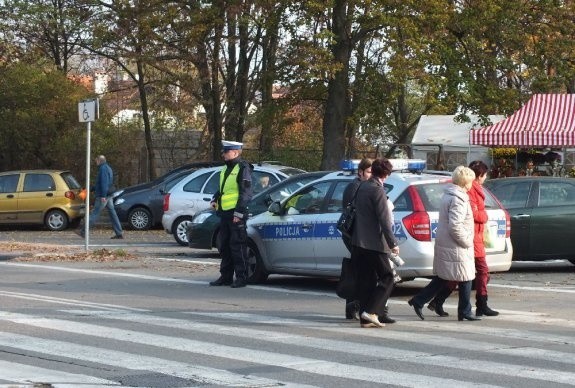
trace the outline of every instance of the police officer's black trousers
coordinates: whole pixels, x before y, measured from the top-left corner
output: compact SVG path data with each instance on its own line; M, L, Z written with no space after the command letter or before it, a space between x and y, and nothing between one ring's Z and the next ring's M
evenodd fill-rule
M246 225L244 221L234 223L232 218L225 218L221 218L219 235L220 239L219 249L221 257L220 272L222 277L227 281L233 281L234 271L237 280L246 281L248 276L247 265L247 236Z

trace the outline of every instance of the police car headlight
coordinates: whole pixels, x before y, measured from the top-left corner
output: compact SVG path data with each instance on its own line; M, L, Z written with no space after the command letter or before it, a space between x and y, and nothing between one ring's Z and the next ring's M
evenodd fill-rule
M195 224L200 224L204 222L207 218L211 216L212 213L210 212L200 212L202 213L198 213L192 220L192 223Z
M122 204L126 201L125 200L124 198L120 198L118 199L113 203L117 206Z

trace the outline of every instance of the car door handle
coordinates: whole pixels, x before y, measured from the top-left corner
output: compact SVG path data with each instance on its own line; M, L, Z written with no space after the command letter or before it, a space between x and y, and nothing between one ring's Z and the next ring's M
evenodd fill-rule
M511 217L512 218L516 219L525 218L530 218L530 215L528 214L518 214Z
M312 225L310 224L303 224L302 227L303 230L307 232L308 231L312 228Z
M53 193L46 193L47 198L48 197L52 197L53 195Z
M204 196L203 200L206 201L211 201L212 198L205 198Z
M9 194L8 193L7 198L14 198L14 195L13 194Z

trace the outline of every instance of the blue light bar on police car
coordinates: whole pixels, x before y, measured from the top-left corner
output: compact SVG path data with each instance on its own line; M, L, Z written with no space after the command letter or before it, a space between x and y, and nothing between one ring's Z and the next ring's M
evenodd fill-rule
M389 160L393 167L393 171L408 171L414 173L421 173L426 167L426 161L421 159L389 159ZM360 159L349 159L340 161L340 166L341 170L346 171L357 171Z
M355 159L351 160L343 160L340 162L340 166L341 170L346 171L356 171L358 168L360 161L359 159Z
M419 159L389 159L389 160L393 167L393 171L404 171L406 170L413 173L421 173L426 167L426 161Z

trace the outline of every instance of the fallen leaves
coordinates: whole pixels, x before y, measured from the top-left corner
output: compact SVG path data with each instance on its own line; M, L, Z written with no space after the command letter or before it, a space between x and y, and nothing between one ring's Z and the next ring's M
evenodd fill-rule
M21 262L51 262L55 261L82 262L102 262L123 261L136 259L137 256L126 252L125 250L119 249L114 250L102 249L87 252L78 250L80 249L61 245L13 242L0 242L0 251L5 252L10 252L12 257L11 260Z

